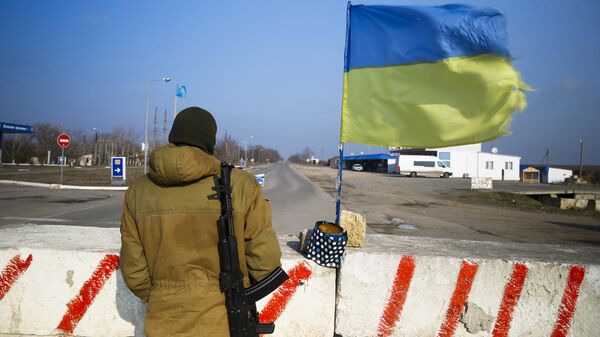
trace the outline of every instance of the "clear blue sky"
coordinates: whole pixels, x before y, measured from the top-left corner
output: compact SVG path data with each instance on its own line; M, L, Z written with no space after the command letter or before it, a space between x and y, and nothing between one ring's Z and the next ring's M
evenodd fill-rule
M153 82L151 106L172 114L175 83L186 84L189 96L179 102L179 107L198 105L212 112L218 120L220 137L226 129L238 140L254 135L254 142L278 149L285 158L307 146L318 155L333 156L336 151L339 133L345 29L346 1L43 1L5 1L0 2L0 75L0 121L20 123L52 122L66 129L79 128L90 132L95 127L107 132L117 125L134 126L142 136L145 110L146 81L168 75L175 80L168 84ZM537 90L529 95L529 109L514 118L511 135L484 145L484 150L496 145L503 153L523 156L522 162L538 163L549 147L552 163L579 163L579 137L585 140L585 163L600 164L600 47L598 41L600 34L600 1L462 1L471 4L495 7L507 16L511 51L526 82ZM366 1L353 3L402 4L444 4L444 1ZM367 151L367 146L349 146L349 152Z

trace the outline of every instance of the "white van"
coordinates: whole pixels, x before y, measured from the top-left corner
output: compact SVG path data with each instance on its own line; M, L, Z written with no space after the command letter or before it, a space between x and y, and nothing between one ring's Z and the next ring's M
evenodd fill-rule
M449 168L435 156L425 155L411 155L401 154L398 161L397 172L401 175L406 175L412 177L423 176L449 178L452 174L451 168Z

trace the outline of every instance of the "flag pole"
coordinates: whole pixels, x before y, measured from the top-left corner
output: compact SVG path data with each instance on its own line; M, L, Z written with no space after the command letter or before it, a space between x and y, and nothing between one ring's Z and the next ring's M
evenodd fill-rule
M342 138L343 120L343 108L345 95L343 95L342 107L340 115L340 132L339 155L338 175L337 182L337 192L336 209L336 213L335 224L339 225L340 221L341 207L341 201L343 180L343 176L342 172L343 168L343 157L344 143ZM347 69L348 61L349 35L350 31L350 19L351 1L348 1L347 8L347 16L346 37L346 41L344 55L344 74ZM345 92L346 82L344 79L343 85L344 89L343 88L344 94Z
M175 118L176 117L177 111L178 96L176 94L175 96L174 102L173 117L173 122Z
M335 221L336 225L339 225L341 209L341 204L342 184L343 180L342 176L343 164L343 155L344 143L340 141L339 146L339 159L337 183L337 189L336 212L336 217Z

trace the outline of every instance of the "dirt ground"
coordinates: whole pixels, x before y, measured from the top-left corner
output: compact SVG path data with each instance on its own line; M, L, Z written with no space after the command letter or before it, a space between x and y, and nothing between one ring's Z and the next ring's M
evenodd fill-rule
M470 191L470 180L461 178L440 179L436 178L417 178L401 177L397 175L350 171L344 170L344 178L342 204L343 209L361 213L365 215L370 228L380 233L459 239L569 245L574 246L585 245L600 246L600 212L591 209L581 211L563 210L542 204L527 196L495 191ZM337 170L327 167L297 166L296 168L332 196L336 196L335 185Z

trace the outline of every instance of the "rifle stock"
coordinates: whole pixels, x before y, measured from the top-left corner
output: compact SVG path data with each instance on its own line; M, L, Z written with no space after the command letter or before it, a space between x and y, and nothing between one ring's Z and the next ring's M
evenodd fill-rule
M216 187L221 203L221 216L218 221L219 242L218 246L221 270L219 279L221 291L225 296L230 334L231 337L257 337L261 334L272 334L276 326L272 323L260 323L255 303L279 287L289 276L279 266L265 278L255 285L246 289L243 284L243 275L240 268L238 250L233 225L233 214L230 179L232 165L221 163L221 176Z

